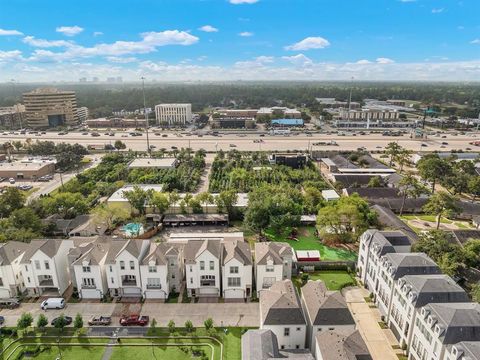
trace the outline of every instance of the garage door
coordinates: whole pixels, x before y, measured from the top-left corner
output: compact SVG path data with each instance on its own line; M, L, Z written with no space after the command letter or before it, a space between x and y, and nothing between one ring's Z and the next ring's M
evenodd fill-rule
M199 291L199 296L219 296L219 291L218 289L213 287L214 288L200 288Z
M224 297L227 298L244 298L244 290L242 289L226 289L224 292Z
M166 298L166 294L164 291L156 290L147 290L145 293L145 297L148 299L164 299Z
M82 289L81 292L81 297L84 299L100 299L100 291L92 289Z
M11 297L8 289L0 288L0 298L9 298Z
M123 288L123 296L132 296L134 297L141 296L141 288L131 287L133 288Z

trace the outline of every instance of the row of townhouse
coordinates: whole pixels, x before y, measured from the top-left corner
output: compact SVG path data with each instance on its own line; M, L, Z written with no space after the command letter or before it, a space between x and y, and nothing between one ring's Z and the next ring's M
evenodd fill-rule
M291 280L279 280L260 293L260 330L249 330L242 339L242 352L243 359L260 359L293 358L328 360L355 359L371 359L368 349L360 334L356 329L356 325L343 296L339 291L329 291L321 280L309 281L301 288L301 296L299 296Z
M12 297L26 292L29 296L63 295L71 285L78 290L79 297L83 299L100 299L107 294L113 297L141 297L147 299L166 299L171 292L179 292L183 281L190 297L208 296L221 297L229 299L245 299L251 297L255 289L260 290L268 288L276 281L291 278L294 254L290 246L284 243L259 243L255 248L257 262L254 264L251 250L248 243L238 239L228 240L208 236L189 239L181 243L170 242L156 243L149 240L117 239L103 236L85 238L77 237L65 239L33 240L30 244L12 242L0 245L0 298Z
M357 270L360 278L366 288L371 292L380 312L402 347L408 349L410 360L442 360L479 359L478 352L475 358L469 355L472 350L480 346L480 304L470 301L466 292L448 276L443 274L433 260L423 253L412 253L408 238L401 232L388 232L368 229L361 237Z

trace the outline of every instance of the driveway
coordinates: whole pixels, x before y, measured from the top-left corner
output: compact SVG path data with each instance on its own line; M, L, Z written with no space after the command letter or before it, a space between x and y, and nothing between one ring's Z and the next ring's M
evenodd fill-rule
M34 318L34 324L40 313L46 314L49 321L63 313L63 314L74 317L78 313L82 314L85 323L94 315L112 316L112 325L118 324L120 317L125 314L137 314L148 315L151 319L155 318L157 322L158 326L166 326L171 319L179 326L183 326L187 320L192 321L193 325L197 327L203 326L203 322L210 316L218 326L226 326L259 327L259 303L253 303L179 303L175 304L155 303L136 304L116 303L93 303L81 302L83 303L68 304L64 310L40 310L40 303L23 303L19 308L11 310L4 309L0 311L0 315L5 316L5 326L14 326L22 313L27 312L31 313Z
M357 328L365 341L373 359L384 360L398 360L396 352L391 345L399 345L389 329L381 329L378 323L381 319L377 309L373 309L365 302L364 297L367 297L369 293L366 289L354 287L344 289L343 293L345 297L348 306L356 323Z

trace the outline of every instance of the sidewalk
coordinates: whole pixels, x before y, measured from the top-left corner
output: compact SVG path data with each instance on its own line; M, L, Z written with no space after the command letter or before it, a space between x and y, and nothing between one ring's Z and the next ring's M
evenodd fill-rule
M392 345L398 345L395 338L389 329L381 329L378 323L380 319L378 312L378 310L370 308L363 298L369 295L367 290L356 287L346 288L343 292L348 306L356 323L358 329L366 343L367 346L374 360L398 360L397 353L392 347Z

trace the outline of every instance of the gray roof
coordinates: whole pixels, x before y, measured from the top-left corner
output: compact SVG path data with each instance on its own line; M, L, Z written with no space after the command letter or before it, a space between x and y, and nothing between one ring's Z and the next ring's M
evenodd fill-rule
M107 254L105 262L107 264L114 264L117 256L124 250L130 253L131 255L140 260L139 257L140 257L141 249L144 240L128 239L129 240L123 239L115 239L112 243Z
M398 231L381 231L374 229L370 229L365 232L371 235L370 240L367 241L367 246L372 246L372 244L376 244L380 249L379 256L389 253L396 252L399 248L411 245L410 239L402 232Z
M344 156L340 155L337 154L337 155L330 156L329 159L339 168L348 168L355 169L359 167L355 165L346 158Z
M283 264L282 256L293 256L293 251L291 247L288 243L280 242L264 242L260 243L255 243L255 263L258 265L264 265L267 263L267 259L271 258L274 264Z
M348 196L352 195L356 193L360 196L369 199L382 199L387 198L400 199L399 190L394 188L377 187L373 188L360 188L346 188L345 190Z
M406 275L440 274L442 272L440 270L434 261L424 253L389 253L383 256L386 260L394 270L393 279L398 279Z
M451 232L453 236L457 243L463 246L468 240L473 239L480 239L480 230L470 229L461 229L459 230L452 230Z
M293 284L289 279L276 282L268 289L260 291L260 308L262 324L267 325L299 325L306 324L303 312L300 305L297 293Z
M221 248L222 248L220 240L205 240L201 241L188 241L184 248L184 255L186 264L196 264L196 258L205 251L209 251L213 256L220 260L221 252Z
M336 173L331 175L334 178L335 182L339 182L346 187L358 187L367 186L371 179L375 177L376 177L380 176L376 174L348 174Z
M366 167L372 169L390 169L390 167L382 163L376 159L367 154L359 157L358 159L359 163L361 161L365 163L366 163Z
M391 209L378 205L374 205L370 207L377 214L377 218L380 224L384 227L390 228L394 230L399 230L403 232L408 236L412 243L417 241L419 238L415 231L399 218Z
M32 240L29 245L22 259L22 263L30 263L31 258L36 252L40 250L46 255L51 258L55 256L63 240L59 239L45 239L41 240Z
M432 303L424 307L431 312L430 315L434 317L438 322L445 330L440 337L443 344L454 344L463 341L480 341L480 304L473 302L467 302L463 303Z
M371 360L372 358L366 345L358 330L356 330L348 334L335 332L336 331L328 331L317 333L316 338L317 344L320 349L323 359L328 360Z
M0 266L9 265L16 259L20 256L26 252L30 245L27 243L15 241L10 241L6 243L0 244Z
M368 198L367 199L369 203L379 205L390 209L394 211L399 212L402 207L403 201L402 196L396 197L384 197L386 198L380 197L376 198L372 197ZM428 197L421 197L417 198L406 198L404 206L404 213L416 213L421 212L423 207L428 201Z
M148 253L145 257L142 262L143 265L148 265L152 260L157 265L167 265L168 263L167 256L172 255L177 257L179 253L178 248L171 244L162 243L158 243L150 242L150 248Z
M430 303L468 302L469 298L467 294L450 276L443 274L434 274L432 275L406 275L400 280L405 282L404 286L408 286L410 289L416 296L414 303L415 307L420 307Z
M480 360L480 341L463 341L456 344L455 345L459 352L461 351L463 353L463 357L460 358L463 360Z
M248 330L242 337L241 341L242 351L242 360L269 360L291 358L299 360L315 360L308 349L290 350L278 350L278 343L276 335L270 330L264 329L257 329L255 330Z
M90 265L98 265L104 263L106 259L107 255L112 244L112 242L117 241L109 237L100 237L95 240L89 243L85 243L70 250L68 255L77 255L76 259L71 265L80 265L84 262L88 262Z
M252 265L252 255L250 247L248 243L241 241L234 240L236 241L226 242L223 245L223 265L227 264L230 260L235 259L244 265Z
M309 316L311 324L316 325L354 325L355 322L347 306L345 299L339 291L328 291L323 281L319 280L315 281L308 281L302 288L302 298L307 310L305 316Z

